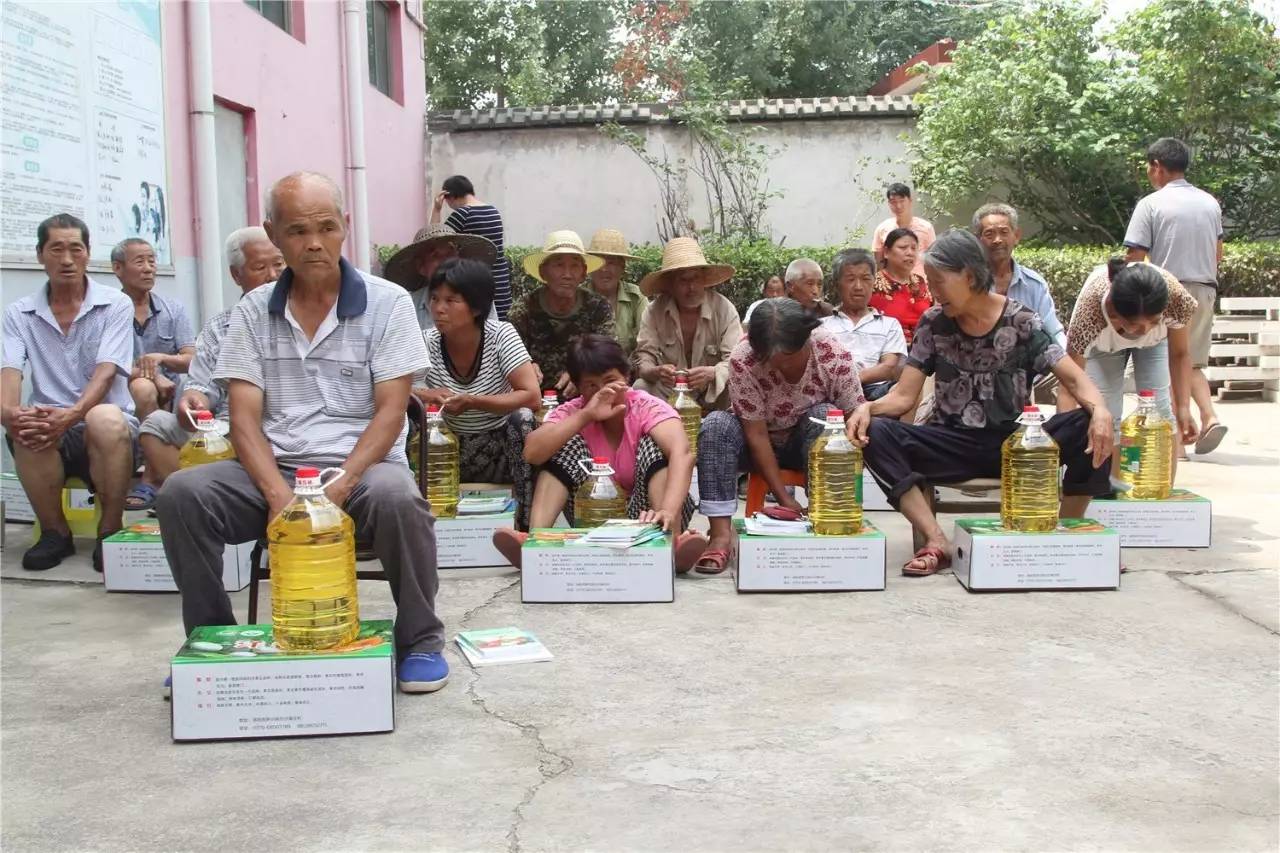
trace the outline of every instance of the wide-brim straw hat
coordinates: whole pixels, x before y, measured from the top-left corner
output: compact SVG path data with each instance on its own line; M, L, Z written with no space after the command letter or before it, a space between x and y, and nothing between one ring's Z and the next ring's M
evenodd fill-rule
M630 248L623 234L618 229L599 229L592 237L587 252L603 257L617 257L637 261L638 257L630 253Z
M420 229L416 234L413 242L400 250L385 264L383 277L400 285L411 292L426 286L428 282L418 271L418 258L421 252L434 245L447 242L456 246L458 257L478 260L491 265L497 257L497 248L493 242L479 235L461 234L444 223Z
M549 233L545 239L543 250L526 255L522 260L522 267L527 274L540 282L545 283L538 268L549 258L556 255L574 255L584 260L588 274L600 269L605 263L602 257L586 253L580 236L572 230L557 230Z
M735 274L735 269L732 265L708 263L698 241L690 237L677 237L672 239L664 246L661 268L645 276L638 285L647 298L667 291L667 283L673 274L686 270L699 270L703 272L702 287L714 287L728 280Z

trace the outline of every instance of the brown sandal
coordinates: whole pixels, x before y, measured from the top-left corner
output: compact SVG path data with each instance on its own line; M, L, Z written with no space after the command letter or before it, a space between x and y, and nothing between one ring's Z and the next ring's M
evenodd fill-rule
M717 575L724 572L727 568L730 557L729 551L719 548L705 549L692 568L700 574Z
M935 546L927 546L919 549L911 560L903 566L902 571L903 576L921 577L930 576L950 567L951 563L949 555L942 549ZM910 569L910 563L918 559L927 558L931 556L934 560L933 567L928 569Z

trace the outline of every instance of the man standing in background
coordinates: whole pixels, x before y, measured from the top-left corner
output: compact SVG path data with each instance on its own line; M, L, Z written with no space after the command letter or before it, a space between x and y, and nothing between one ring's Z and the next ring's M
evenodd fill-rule
M884 243L888 234L898 228L908 228L916 235L918 246L918 253L913 272L923 278L924 270L921 258L926 250L935 242L936 237L934 229L930 222L920 217L914 216L911 189L905 183L893 183L888 186L886 192L887 202L893 216L881 222L873 233L872 248L877 264L882 267L884 263Z
M1198 302L1198 308L1189 327L1192 364L1191 395L1199 410L1202 426L1194 449L1197 454L1206 454L1217 448L1227 431L1227 427L1219 423L1203 368L1207 367L1217 292L1217 276L1223 250L1223 230L1220 204L1210 194L1190 184L1184 176L1190 161L1190 149L1179 139L1161 138L1149 147L1147 153L1147 175L1156 192L1143 197L1135 207L1124 240L1129 261L1147 260L1174 275Z

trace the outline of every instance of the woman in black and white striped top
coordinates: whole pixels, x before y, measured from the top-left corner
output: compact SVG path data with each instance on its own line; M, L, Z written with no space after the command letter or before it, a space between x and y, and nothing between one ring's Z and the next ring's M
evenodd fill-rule
M478 199L472 182L464 176L454 175L444 181L442 190L434 199L431 224L438 224L441 220L443 206L446 202L453 211L445 222L457 232L481 236L491 241L498 249L492 268L494 283L494 302L498 318L505 321L512 302L510 278L512 269L504 251L504 229L501 216L497 208Z
M425 405L440 404L447 424L458 438L460 475L463 482L511 483L521 510L527 509L532 474L523 458L524 439L533 427L532 411L540 405L539 384L529 354L515 329L507 322L488 319L494 286L488 264L470 259L448 259L438 267L428 284L428 303L436 325L424 333L430 363L424 375L415 376L413 394Z

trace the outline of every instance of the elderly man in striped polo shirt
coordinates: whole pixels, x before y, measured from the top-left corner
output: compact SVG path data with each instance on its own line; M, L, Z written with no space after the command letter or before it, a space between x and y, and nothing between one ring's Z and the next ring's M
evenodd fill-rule
M4 360L0 378L0 415L20 480L43 530L40 539L23 557L24 570L48 570L75 552L70 530L61 508L61 493L68 474L88 481L102 510L93 561L95 569L102 571L101 540L121 528L126 489L136 464L137 421L126 382L133 364L132 312L129 297L86 276L90 252L88 227L79 219L65 212L42 221L37 228L37 257L49 278L41 291L14 302L4 311ZM26 407L20 404L23 374L29 366L33 391Z
M346 473L325 489L330 499L352 515L359 540L370 541L386 572L398 607L395 629L400 690L426 693L444 687L449 669L443 657L443 625L433 609L438 583L433 517L411 474L405 453L406 415L412 376L426 368L429 361L410 295L400 286L357 270L340 256L349 227L339 188L325 176L301 171L279 180L267 195L265 230L283 254L287 267L278 280L247 293L235 307L213 377L228 386L232 439L239 459L178 471L167 479L158 496L157 508L165 552L181 593L185 627L234 624L235 617L221 580L223 546L261 538L268 523L291 501L293 474L299 466L341 467Z

